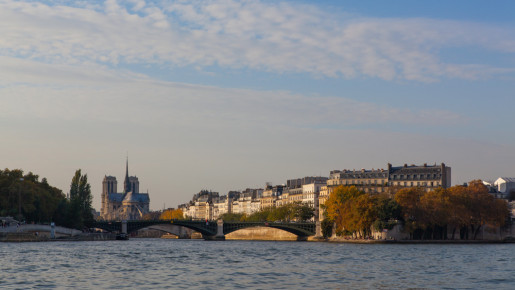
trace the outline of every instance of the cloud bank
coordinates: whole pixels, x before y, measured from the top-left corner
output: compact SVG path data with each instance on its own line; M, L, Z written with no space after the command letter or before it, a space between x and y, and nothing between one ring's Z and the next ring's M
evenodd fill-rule
M102 122L155 125L160 124L180 124L198 126L203 123L226 125L232 126L235 122L241 126L256 124L263 126L280 126L300 128L340 128L352 126L376 126L384 123L411 126L453 126L466 124L467 120L464 116L444 109L432 110L409 108L399 108L358 101L349 98L325 96L314 97L282 91L275 91L220 88L209 86L183 84L165 81L158 81L140 75L115 71L101 66L90 65L90 69L84 71L84 66L46 64L35 61L0 56L0 114L5 118L72 120L84 120L91 119ZM144 115L140 112L153 112Z
M128 1L124 2L113 0L94 2L61 1L48 4L43 1L20 1L0 0L0 18L3 24L0 28L0 55L25 58L56 64L80 64L97 63L113 66L123 63L136 64L151 64L169 68L184 66L206 67L213 66L232 69L249 69L277 73L307 73L317 77L348 78L372 77L387 80L411 80L429 82L444 78L481 79L513 72L513 67L503 67L487 61L480 63L475 60L462 63L446 62L441 53L447 49L472 47L500 54L515 54L515 29L484 24L428 19L375 19L331 12L313 5L300 5L294 2L244 1L225 0L221 1Z

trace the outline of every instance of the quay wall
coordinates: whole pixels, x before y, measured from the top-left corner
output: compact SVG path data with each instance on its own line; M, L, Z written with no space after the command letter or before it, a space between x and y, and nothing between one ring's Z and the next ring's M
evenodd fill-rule
M24 233L10 232L8 233L0 233L0 242L34 242L45 241L49 240L45 237L37 236L35 234L31 233Z

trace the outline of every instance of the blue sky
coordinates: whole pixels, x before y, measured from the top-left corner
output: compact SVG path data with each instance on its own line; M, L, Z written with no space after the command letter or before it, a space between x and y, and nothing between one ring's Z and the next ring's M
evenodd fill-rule
M94 193L94 206L100 208L101 179L107 174L123 179L125 155L129 152L131 172L140 178L140 188L150 190L152 209L184 203L202 188L221 192L261 186L266 182L283 183L288 179L312 175L326 175L333 169L385 168L387 163L445 163L452 167L453 184L462 183L476 178L491 179L501 176L515 176L511 164L515 156L514 114L515 42L514 4L510 1L496 1L494 5L481 1L155 1L22 1L0 0L0 128L4 140L0 144L0 159L4 168L21 168L48 178L50 183L67 192L74 170L80 168L88 174Z

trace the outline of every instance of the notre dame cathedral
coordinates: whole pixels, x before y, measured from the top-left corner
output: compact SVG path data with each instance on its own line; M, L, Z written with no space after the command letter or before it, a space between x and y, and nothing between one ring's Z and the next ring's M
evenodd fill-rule
M128 167L128 161L127 159L126 168L126 174L124 182L124 190L120 193L117 192L117 181L115 176L105 176L102 183L102 203L100 217L104 220L135 220L142 219L143 215L149 212L149 203L150 201L148 193L139 193L139 179L135 176L129 176Z

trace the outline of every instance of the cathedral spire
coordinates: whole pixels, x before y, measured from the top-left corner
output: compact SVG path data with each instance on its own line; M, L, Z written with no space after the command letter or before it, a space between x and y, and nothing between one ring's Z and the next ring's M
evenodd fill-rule
M131 191L131 185L129 180L128 165L128 157L127 155L126 164L126 174L124 182L124 193L127 193Z

